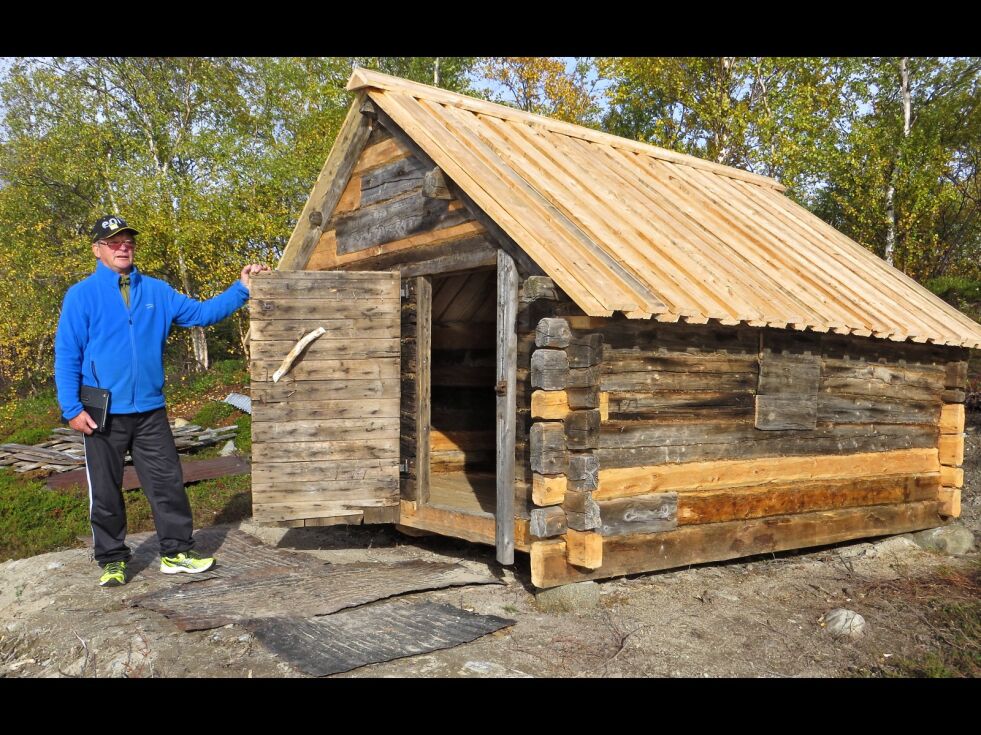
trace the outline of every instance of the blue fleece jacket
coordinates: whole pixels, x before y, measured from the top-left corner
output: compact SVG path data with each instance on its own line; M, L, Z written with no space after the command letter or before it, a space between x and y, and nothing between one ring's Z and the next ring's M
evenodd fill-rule
M143 275L134 267L130 274L130 304L127 308L119 289L119 275L99 261L93 274L71 287L65 295L55 341L55 378L59 403L64 417L70 420L84 410L78 396L81 383L111 390L110 412L123 414L149 411L165 406L163 352L172 324L184 327L211 325L222 320L246 303L250 293L239 280L220 295L202 302L183 296L163 281Z

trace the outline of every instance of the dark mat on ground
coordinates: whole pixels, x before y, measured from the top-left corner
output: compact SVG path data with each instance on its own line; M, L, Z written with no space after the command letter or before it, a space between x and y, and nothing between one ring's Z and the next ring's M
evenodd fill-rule
M454 586L502 583L487 573L474 573L457 564L415 560L401 563L362 563L323 565L319 567L291 568L272 566L249 570L235 577L209 580L198 584L173 586L133 598L131 603L163 613L181 629L187 631L215 628L247 619L284 616L310 617L329 614L347 608L406 593Z
M453 647L465 643L514 624L515 620L466 612L451 605L426 602L412 603L395 601L370 605L311 619L299 617L266 618L243 621L243 626L254 632L262 644L303 673L319 677L348 671L362 666Z
M195 550L206 556L215 556L218 562L213 569L199 574L177 574L170 577L175 583L196 582L219 577L224 578L237 576L247 571L274 566L294 569L323 567L326 563L309 555L270 547L249 534L228 526L215 526L194 531ZM132 559L128 565L129 578L148 568L153 574L159 574L159 539L153 531L130 535L126 540L133 549Z

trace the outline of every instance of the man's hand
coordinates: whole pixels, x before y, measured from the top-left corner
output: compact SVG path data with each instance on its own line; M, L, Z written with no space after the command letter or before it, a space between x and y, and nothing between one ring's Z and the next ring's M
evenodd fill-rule
M86 435L91 435L98 425L89 415L84 409L80 414L71 419L68 423L71 428Z
M246 288L250 290L251 275L264 272L269 272L270 268L266 265L260 264L251 264L243 267L241 274L241 282Z

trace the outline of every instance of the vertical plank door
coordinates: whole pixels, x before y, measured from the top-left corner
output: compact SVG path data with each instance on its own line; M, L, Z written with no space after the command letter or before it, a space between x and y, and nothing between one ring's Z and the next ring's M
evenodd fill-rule
M399 493L400 294L398 273L278 271L253 277L250 306L251 350L253 515L256 522L296 526L398 521ZM308 344L278 381L272 379L302 337L323 327L324 333Z

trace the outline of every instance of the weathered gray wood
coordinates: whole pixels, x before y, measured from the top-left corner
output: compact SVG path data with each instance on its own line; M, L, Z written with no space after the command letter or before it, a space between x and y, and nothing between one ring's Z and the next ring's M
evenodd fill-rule
M591 492L572 489L567 489L561 508L566 513L566 522L569 528L581 531L592 530L598 528L601 522L600 506L593 498Z
M452 226L471 219L464 208L451 209L448 201L428 198L423 195L420 190L400 198L339 215L337 219L335 232L338 255L359 252L378 245L403 239L411 235Z
M530 432L531 469L542 474L558 474L564 472L568 464L568 452L565 445L564 425L560 422L537 422L532 425Z
M617 350L606 348L603 353L603 372L608 374L640 372L679 373L691 374L712 373L731 373L758 372L758 356L730 355L716 352L688 354L680 353L662 354L640 353L621 349Z
M250 326L251 340L253 344L262 341L296 341L317 327L322 326L328 331L323 337L333 341L352 338L367 339L384 338L391 334L393 329L397 329L399 316L395 313L382 316L375 315L363 318L345 318L278 320L253 319Z
M531 362L531 387L549 390L556 390L564 388L568 385L569 377L569 370L568 359L564 351L552 349L537 349L532 353Z
M567 528L566 515L562 508L555 506L541 508L535 508L530 511L529 533L533 536L540 538L544 538L558 536L566 532Z
M736 393L726 392L694 391L662 392L655 393L618 391L608 393L610 420L673 420L684 419L695 421L701 416L706 419L751 418L755 408L755 396L750 392Z
M597 386L600 384L600 366L594 366L583 368L570 368L568 372L567 387L572 388L583 388Z
M960 361L958 362L952 362L946 365L944 383L944 387L948 389L961 389L965 388L967 383L968 365L967 361Z
M360 206L363 207L387 200L414 189L421 189L425 173L425 165L417 159L410 156L379 167L361 177L361 191Z
M445 274L485 268L496 264L497 247L488 242L484 237L478 239L456 242L440 246L446 253L415 262L405 262L426 254L433 255L432 251L420 248L417 253L410 255L401 251L397 254L393 254L393 259L399 261L395 266L403 277ZM463 248L463 252L453 252L458 248Z
M439 199L450 199L454 198L447 185L445 174L439 167L436 167L426 173L423 184L423 194L428 197Z
M310 395L325 396L339 400L376 399L399 397L399 384L389 380L366 379L368 380L341 379L335 380L307 381L303 383L303 391L310 391ZM298 388L296 384L282 381L276 384L254 381L251 386L253 406L259 403L271 404L289 402L296 396ZM263 420L253 411L253 422Z
M945 403L964 403L966 400L966 392L962 390L947 389L940 394L941 400Z
M817 420L839 423L869 424L878 423L913 424L927 424L939 422L942 403L938 395L934 401L916 401L894 400L887 398L866 399L861 397L836 395L823 392L818 395Z
M399 340L394 338L366 338L354 341L350 338L338 338L332 335L324 334L302 350L303 360L332 359L361 359L392 357L399 355ZM255 360L282 360L295 347L296 342L281 340L271 340L269 341L255 341L251 343L250 357Z
M567 489L562 501L561 508L566 511L576 513L589 513L595 504L592 492L587 490Z
M398 302L392 299L371 301L348 301L329 299L292 298L288 299L250 299L250 315L253 320L264 321L287 319L292 320L309 320L314 313L320 314L321 318L329 320L346 319L366 319L378 316L389 317L398 313Z
M594 452L603 468L636 467L667 463L758 458L794 455L840 454L936 447L938 432L935 426L884 425L880 426L837 427L806 432L795 432L791 435L753 430L758 435L755 440L739 440L734 436L722 441L707 443L678 443L659 446L640 446L628 443L617 446L604 446L603 424L601 428L601 447Z
M755 428L759 430L804 430L815 429L817 422L817 405L813 396L807 395L800 396L794 395L757 395L756 399L755 414Z
M598 484L599 461L594 454L578 454L570 454L567 471L569 487L580 490L592 490L597 488Z
M572 337L566 350L571 368L578 368L591 367L603 361L603 336L599 333L592 333L583 335L577 335Z
M502 249L498 254L497 293L496 430L496 465L497 473L495 531L496 558L499 564L510 565L514 563L514 492L516 413L517 347L516 321L518 302L518 275L515 261Z
M690 373L653 371L614 373L608 372L607 361L605 355L599 383L601 391L649 392L670 391L755 392L758 382L758 374L754 372L736 373Z
M523 303L527 303L540 299L554 301L558 299L557 292L557 288L551 278L546 276L530 276L523 281L521 287L519 300Z
M394 466L399 456L397 437L364 440L281 443L253 442L252 453L253 463L266 462L297 462L320 461L326 462L342 460L377 459L391 459Z
M724 352L731 355L757 356L759 351L759 329L744 327L723 327L707 325L665 324L654 324L645 320L610 322L603 327L602 332L607 348L664 354L672 352L694 355Z
M575 409L591 409L599 407L599 388L595 384L587 387L571 387L566 389L566 394L570 408Z
M535 343L537 347L559 348L563 348L569 345L572 338L572 332L567 321L561 318L547 318L540 320L536 328L536 336Z
M601 521L596 531L604 536L623 535L641 533L656 533L675 529L677 525L677 515L678 497L677 493L658 493L650 495L604 501L598 503Z
M841 396L854 396L874 398L893 398L914 401L929 401L938 397L942 398L943 392L937 388L916 386L910 385L904 382L893 383L865 378L841 377L823 375L820 384L820 391Z
M760 361L760 375L758 393L762 395L816 396L821 373L821 360L817 357L802 358L773 355L765 355Z
M579 450L592 449L599 446L600 412L594 408L589 410L575 410L568 413L564 420L567 447L571 450Z
M354 380L398 380L399 367L396 355L385 358L322 360L303 359L295 363L290 373L278 382L282 385L295 385L307 381L318 381L345 379ZM250 369L254 380L263 382L271 381L272 377L281 364L280 360L251 360Z
M427 277L423 276L415 278L416 316L416 354L417 358L416 375L415 435L416 439L415 463L416 499L421 504L427 503L430 497L431 447L430 433L431 427L431 392L432 378L431 373L432 353L431 344L432 322L432 281Z

